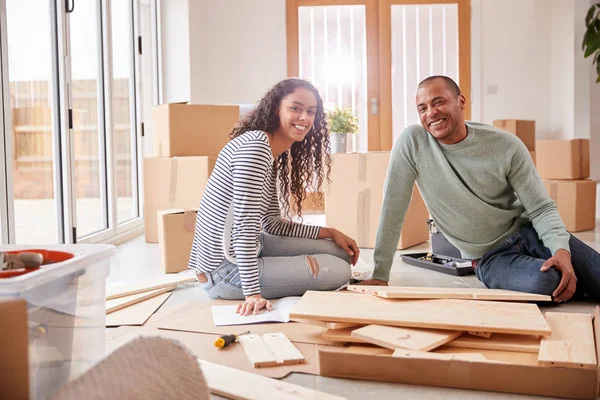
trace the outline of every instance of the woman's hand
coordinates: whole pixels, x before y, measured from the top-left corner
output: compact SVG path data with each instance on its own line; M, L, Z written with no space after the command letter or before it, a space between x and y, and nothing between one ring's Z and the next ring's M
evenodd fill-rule
M260 309L265 308L269 311L273 310L272 309L272 304L269 300L265 299L259 294L255 295L247 296L245 301L237 306L237 313L246 316L252 314L256 315Z
M359 257L360 251L354 239L352 239L336 229L324 227L320 229L319 238L328 238L333 241L349 255L352 257L351 261L351 265L355 265Z

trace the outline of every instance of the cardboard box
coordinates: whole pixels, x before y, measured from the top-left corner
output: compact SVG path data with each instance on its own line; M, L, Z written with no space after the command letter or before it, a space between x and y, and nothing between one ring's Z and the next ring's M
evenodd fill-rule
M323 192L307 192L307 195L305 199L302 203L302 214L323 214L325 211L325 206L324 202L325 200L325 196ZM290 195L290 208L292 212L296 213L296 208L294 203L293 196ZM318 195L322 195L320 204L319 202Z
M374 248L377 228L380 217L383 198L384 183L390 158L390 152L368 152L370 153L332 154L332 164L330 177L332 182L325 192L325 206L326 224L341 231L356 240L359 247L368 248ZM424 202L416 186L413 188L412 200L406 215L397 249L404 249L430 240L427 222L429 214Z
M28 325L28 305L26 299L19 299L5 298L0 300L0 320L10 324L4 332L0 345L0 350L3 360L0 364L0 392L3 398L22 399L26 399L30 398L29 365L29 351L28 338L30 335Z
M152 112L154 151L154 156L161 157L186 156L216 156L229 140L228 134L239 119L239 106L219 105L167 104L163 104L153 108Z
M155 157L144 159L144 206L145 234L146 242L158 243L157 211L176 208L191 209L197 209L200 203L201 198L216 161L216 157Z
M574 139L572 140L547 140L537 141L536 158L536 164L539 174L542 179L584 179L590 177L590 145L588 139Z
M447 360L414 357L398 358L388 355L360 354L345 352L344 348L329 346L319 350L320 371L322 376L414 384L422 385L536 395L575 399L595 399L598 391L600 368L590 369L571 367L554 367L453 359ZM596 348L597 355L600 360L600 315L597 307L595 312L594 325Z
M173 209L171 210L162 210L157 212L158 234L158 240L163 269L165 273L176 273L186 270L188 266L195 229L197 211L180 209Z
M536 150L535 131L535 121L525 120L514 120L507 119L503 120L494 120L493 125L498 128L509 132L514 134L521 139L526 146L530 150Z
M550 196L556 203L561 217L568 231L573 232L581 231L591 229L595 229L596 223L596 190L597 182L590 180L574 180L570 181L550 180L545 180L544 185Z
M533 161L534 165L536 165L536 152L534 151L529 151L531 157Z

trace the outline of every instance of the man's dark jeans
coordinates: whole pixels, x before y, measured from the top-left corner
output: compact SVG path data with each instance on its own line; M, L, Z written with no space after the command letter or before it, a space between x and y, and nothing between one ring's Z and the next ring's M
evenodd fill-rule
M552 294L559 284L561 277L561 272L553 268L545 272L540 271L542 264L553 255L545 246L530 222L521 228L518 233L510 237L500 245L486 253L479 262L475 271L479 280L485 284L488 288L503 289L548 295ZM593 301L600 302L600 254L571 234L569 243L570 247L572 264L577 278L577 297L585 294Z

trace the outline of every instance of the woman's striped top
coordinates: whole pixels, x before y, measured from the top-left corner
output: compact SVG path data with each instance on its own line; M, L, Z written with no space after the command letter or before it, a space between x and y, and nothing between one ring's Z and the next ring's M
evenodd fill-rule
M189 263L189 267L199 272L210 273L218 267L226 257L238 266L244 295L260 294L259 273L256 261L260 251L259 238L261 231L275 235L317 239L320 227L300 224L282 219L277 192L277 173L274 167L274 160L266 133L261 131L250 131L230 141L220 152L200 203Z

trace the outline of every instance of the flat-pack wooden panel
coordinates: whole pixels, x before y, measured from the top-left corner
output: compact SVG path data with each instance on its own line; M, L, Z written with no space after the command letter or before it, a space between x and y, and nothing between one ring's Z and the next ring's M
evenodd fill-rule
M456 288L434 287L413 287L391 286L379 286L349 285L348 289L352 291L366 293L385 298L410 299L453 299L476 300L505 301L526 301L547 302L552 301L551 296L527 293L498 289L474 288Z
M174 286L164 288L155 290L148 292L144 292L128 296L121 297L106 301L106 314L108 314L138 303L172 290L176 287Z
M324 400L344 400L345 398L301 386L236 369L210 362L199 360L200 366L211 393L231 399L238 400L297 400L301 399Z
M592 316L588 314L572 313L546 312L545 316L552 329L552 333L550 337L546 338L541 341L538 359L540 364L552 366L567 367L575 367L596 369L597 365L592 322Z
M551 331L537 305L517 303L447 299L417 300L391 300L355 293L326 292L308 291L290 312L290 318L310 319L396 326L470 331L475 330L493 332L549 336Z
M295 364L300 364L304 362L304 357L289 340L284 333L279 332L277 333L269 333L262 335L255 335L239 336L238 340L241 344L252 365L257 368Z
M464 332L460 331L407 328L376 325L369 325L365 327L358 329L352 331L351 335L361 339L366 342L392 349L405 349L425 352L433 349L451 341L461 336Z
M509 351L525 352L537 354L539 351L541 338L537 336L527 335L515 335L497 333L488 338L469 335L462 336L448 343L446 346L451 347L461 347L475 349L483 349Z
M155 290L163 288L191 282L197 282L197 278L194 276L172 274L174 275L165 275L140 282L108 289L106 299L109 300Z
M143 325L150 317L169 297L172 293L164 293L136 304L130 306L120 310L111 313L106 316L106 326L140 325Z

